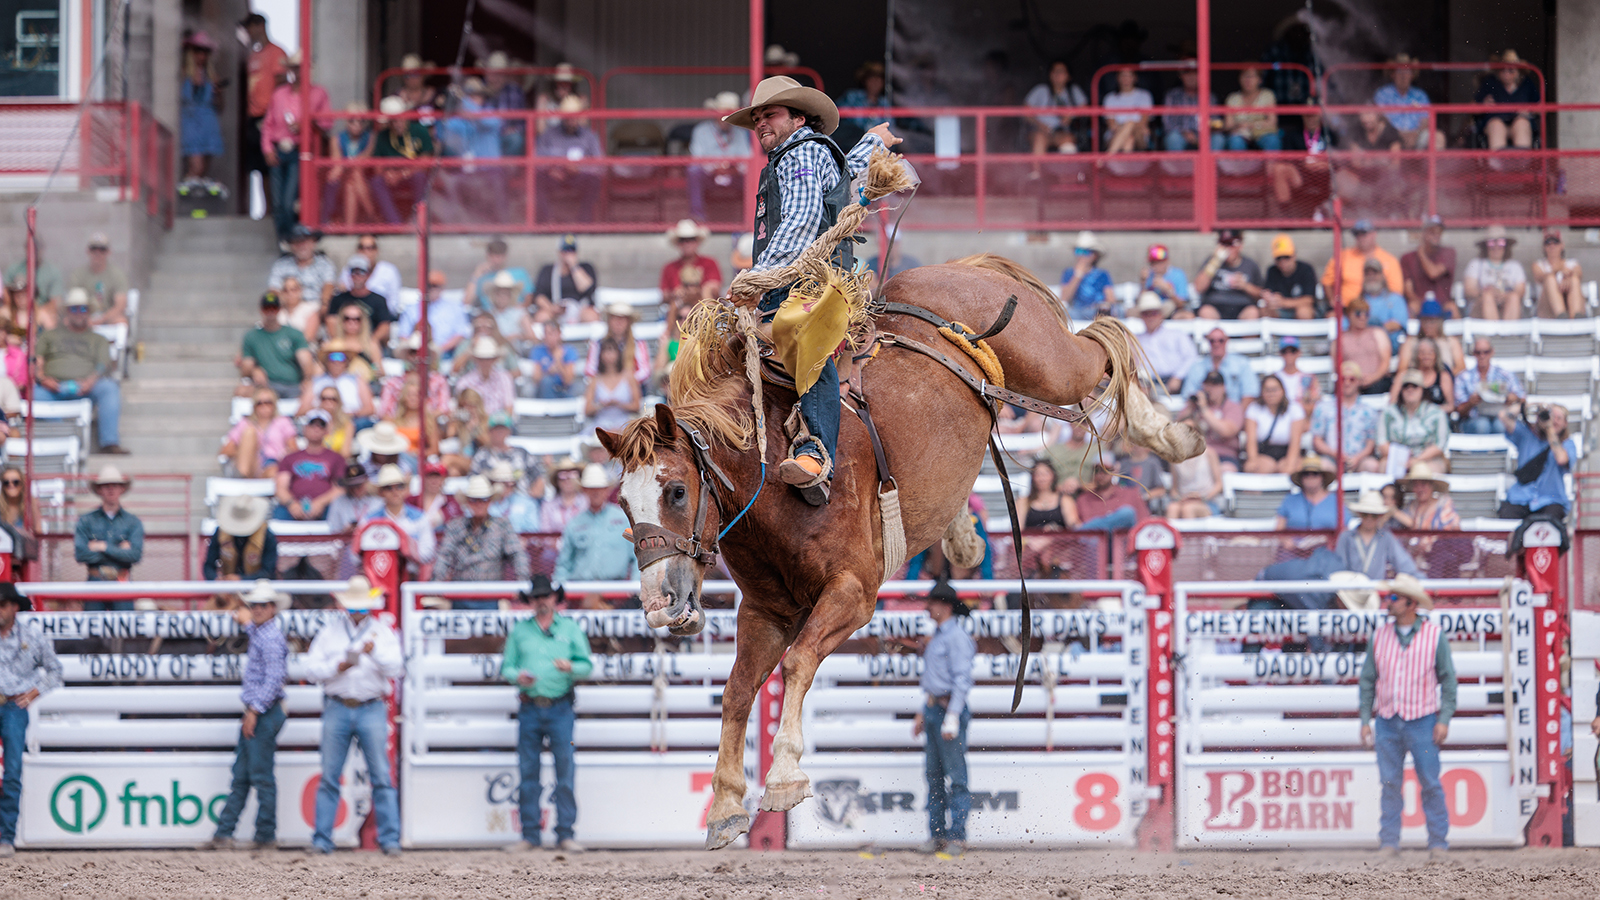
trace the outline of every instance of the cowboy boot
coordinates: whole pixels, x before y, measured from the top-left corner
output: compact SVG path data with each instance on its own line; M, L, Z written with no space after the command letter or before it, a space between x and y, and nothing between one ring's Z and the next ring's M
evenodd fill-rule
M821 449L820 445L814 438L794 448L791 456L782 461L778 468L779 478L785 483L797 488L805 501L814 506L825 505L829 499L829 480L832 474L832 470Z

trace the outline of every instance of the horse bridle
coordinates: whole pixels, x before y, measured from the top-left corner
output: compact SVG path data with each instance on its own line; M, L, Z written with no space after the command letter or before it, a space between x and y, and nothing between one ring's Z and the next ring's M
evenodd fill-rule
M691 534L686 537L660 525L645 523L633 526L632 535L638 569L642 570L660 559L682 554L702 565L714 566L718 553L718 543L714 536L709 543L702 543L699 537L704 528L709 509L718 502L711 479L713 475L730 494L734 489L730 478L711 458L709 445L699 430L678 419L677 425L689 440L701 485Z

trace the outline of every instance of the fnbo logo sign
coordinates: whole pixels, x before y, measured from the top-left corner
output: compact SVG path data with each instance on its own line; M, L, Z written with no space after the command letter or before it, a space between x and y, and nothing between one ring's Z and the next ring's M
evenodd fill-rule
M114 798L121 810L121 825L125 827L193 826L208 818L215 823L226 800L226 794L218 794L205 801L199 796L186 793L176 779L170 781L170 792L137 793L138 781L126 781L120 793ZM103 824L110 805L106 791L96 779L88 775L76 774L62 779L51 792L50 815L59 828L71 834L85 834Z

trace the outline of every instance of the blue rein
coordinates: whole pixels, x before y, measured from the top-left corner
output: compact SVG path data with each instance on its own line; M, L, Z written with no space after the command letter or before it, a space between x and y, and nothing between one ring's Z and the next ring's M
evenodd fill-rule
M719 543L732 528L753 506L760 494L765 482L766 463L763 457L761 464L761 474L757 489L750 500L741 510L721 531L717 537Z

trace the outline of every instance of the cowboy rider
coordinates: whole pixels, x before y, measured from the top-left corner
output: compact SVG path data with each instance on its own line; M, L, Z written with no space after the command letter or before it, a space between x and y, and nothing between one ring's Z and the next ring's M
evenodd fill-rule
M901 143L884 122L872 128L846 156L829 136L840 122L837 107L827 95L782 75L758 83L750 105L727 116L725 122L752 130L769 159L761 174L754 229L754 271L759 272L792 264L813 240L835 224L840 212L851 200L850 180L865 169L874 151ZM803 497L813 505L825 504L839 428L839 377L832 359L828 360L814 385L800 398L799 409L810 436L782 462L777 472L784 482L800 489ZM786 287L767 291L757 306L766 315L776 311L790 292ZM833 263L848 272L853 266L852 242L844 241L834 253Z

